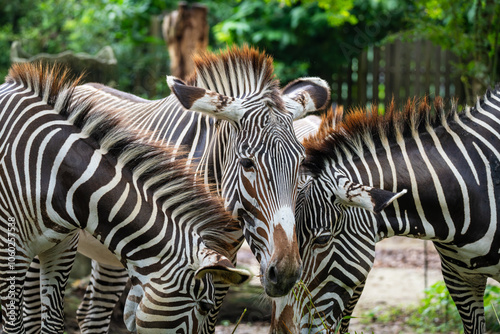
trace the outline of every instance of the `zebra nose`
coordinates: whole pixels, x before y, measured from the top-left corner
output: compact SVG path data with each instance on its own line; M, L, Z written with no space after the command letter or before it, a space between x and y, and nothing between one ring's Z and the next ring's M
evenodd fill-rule
M266 294L272 297L280 297L285 295L289 293L289 292L300 278L302 273L302 266L294 267L282 267L279 262L272 262L268 267L265 274L264 286Z

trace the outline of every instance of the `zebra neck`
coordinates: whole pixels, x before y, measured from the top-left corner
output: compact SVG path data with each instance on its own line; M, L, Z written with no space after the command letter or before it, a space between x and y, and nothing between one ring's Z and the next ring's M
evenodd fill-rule
M206 184L214 185L219 196L223 196L223 185L226 181L222 178L234 180L238 178L233 174L237 171L230 172L223 170L230 160L235 158L231 147L235 145L236 140L233 127L228 121L220 120L213 126L215 130L208 146L210 149L205 150L196 170L199 178Z

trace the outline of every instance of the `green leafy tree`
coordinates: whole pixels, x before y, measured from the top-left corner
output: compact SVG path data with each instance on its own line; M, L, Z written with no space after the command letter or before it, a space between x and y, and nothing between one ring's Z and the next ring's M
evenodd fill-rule
M426 38L443 47L452 51L461 60L454 66L466 89L468 103L473 103L476 96L484 94L485 88L496 83L499 78L498 56L500 25L500 3L496 0L476 0L472 1L460 0L415 0L416 9L412 15L412 29L403 34L412 38Z
M231 16L213 27L214 36L219 43L235 44L251 44L265 50L274 57L276 70L281 80L285 82L306 75L321 77L331 82L336 79L336 74L342 72L351 59L358 56L365 47L382 41L388 34L406 27L405 8L411 8L411 1L387 1L365 0L323 1L256 0L252 1L242 1L233 7ZM333 92L333 99L336 100L338 92Z
M29 54L46 53L57 53L68 50L93 54L106 45L111 45L117 57L120 76L116 84L120 89L147 96L165 94L168 90L162 76L161 80L162 84L158 84L160 79L158 73L168 73L168 57L163 40L151 34L153 18L177 6L177 0L164 1L154 0L24 0L15 1L0 0L0 2L6 1L5 5L0 6L0 16L8 19L0 22L0 47L3 51L0 57L0 73L5 75L10 64L9 59L10 44L15 40L20 40L24 48Z

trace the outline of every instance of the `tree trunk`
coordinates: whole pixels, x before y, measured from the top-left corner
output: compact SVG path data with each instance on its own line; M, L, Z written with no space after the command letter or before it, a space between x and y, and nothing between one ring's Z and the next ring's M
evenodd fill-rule
M207 8L199 4L194 4L190 6L183 2L180 2L178 9L167 15L164 18L162 29L164 38L168 48L170 59L170 64L171 74L182 79L186 79L194 70L194 63L192 60L192 56L205 50L208 45L208 37L209 27L207 21Z

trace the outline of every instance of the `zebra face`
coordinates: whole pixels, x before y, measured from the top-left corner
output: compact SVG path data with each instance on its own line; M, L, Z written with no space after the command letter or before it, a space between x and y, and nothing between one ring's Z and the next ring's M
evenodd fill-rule
M342 312L347 306L357 286L365 280L373 264L375 253L375 234L376 214L405 192L396 194L387 191L353 183L342 173L333 168L309 180L299 192L296 212L298 236L301 257L304 265L304 271L301 279L303 283L295 288L293 293L275 300L275 305L273 317L272 332L287 332L285 328L294 328L296 333L307 333L311 332L333 331L342 317Z
M292 117L288 112L270 116L270 111L264 104L261 110L263 127L256 129L253 119L243 117L239 124L240 129L234 132L235 136L232 163L227 168L235 171L223 176L223 189L230 190L222 193L227 202L226 206L240 219L245 237L260 263L261 281L268 296L280 296L286 294L293 286L301 275L301 261L299 256L296 236L294 211L300 165L304 156L304 148L295 137L292 127Z
M176 258L172 259L172 265L167 272L161 272L155 271L145 276L131 276L133 286L129 293L124 312L124 319L128 329L140 333L162 333L166 331L178 333L200 333L205 328L213 326L216 313L229 286L242 284L251 277L248 271L234 268L230 260L221 254L208 248L201 242L193 256L176 254Z
M251 91L236 95L240 97L227 96L199 87L188 86L177 79L169 77L167 80L172 90L184 107L193 111L203 112L223 121L220 125L208 160L213 161L215 166L214 177L221 195L225 201L225 207L239 218L246 239L261 265L261 280L267 294L272 297L282 296L289 292L299 278L302 271L296 236L294 211L300 164L304 157L304 147L296 139L293 127L293 119L301 116L311 111L324 108L329 99L328 85L322 80L315 78L300 79L286 86L282 92L278 91L276 81L247 85Z

